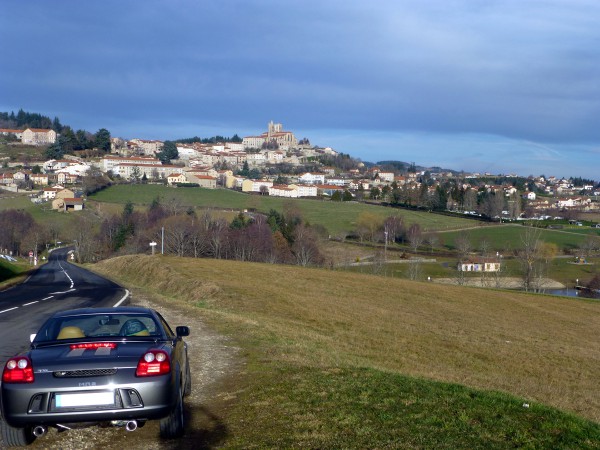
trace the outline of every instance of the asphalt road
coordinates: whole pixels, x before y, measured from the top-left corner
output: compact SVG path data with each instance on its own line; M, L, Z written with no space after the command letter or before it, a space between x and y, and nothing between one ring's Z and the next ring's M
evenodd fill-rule
M74 308L115 306L120 301L126 299L127 290L110 281L68 262L68 249L58 249L50 254L48 262L40 267L23 283L0 293L0 359L1 369L8 358L28 347L30 334L35 333L48 316L56 311Z

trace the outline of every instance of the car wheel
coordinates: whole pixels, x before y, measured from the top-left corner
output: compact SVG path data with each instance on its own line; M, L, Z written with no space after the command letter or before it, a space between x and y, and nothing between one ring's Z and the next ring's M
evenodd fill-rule
M18 428L12 427L2 420L0 420L0 429L3 441L5 445L18 447L19 446L25 446L31 444L36 438L33 434L31 427L22 428Z
M184 431L183 402L182 390L179 388L177 395L177 403L169 415L165 418L160 420L160 436L164 439L171 439L181 437Z
M189 396L191 394L192 384L190 367L188 362L186 365L186 380L183 395L185 397Z

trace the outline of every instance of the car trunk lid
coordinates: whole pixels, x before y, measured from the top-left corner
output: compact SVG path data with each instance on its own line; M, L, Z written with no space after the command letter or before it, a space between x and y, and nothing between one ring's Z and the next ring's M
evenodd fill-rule
M36 348L31 351L31 360L35 371L51 372L58 371L95 368L95 369L136 367L141 356L150 349L164 347L153 341L134 341L136 342L76 343L55 345Z

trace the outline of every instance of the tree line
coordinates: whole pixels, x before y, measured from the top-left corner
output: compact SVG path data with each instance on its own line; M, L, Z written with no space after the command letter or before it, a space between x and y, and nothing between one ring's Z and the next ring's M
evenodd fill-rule
M144 253L149 252L149 242L156 242L159 250L167 254L183 257L228 259L232 260L319 266L325 264L325 259L319 247L319 229L305 222L297 211L290 205L283 214L272 209L268 214L240 212L231 222L212 214L210 209L199 214L191 207L186 208L174 200L163 204L157 197L145 212L136 211L131 203L127 203L120 214L111 214L101 217L100 227L96 233L89 232L94 228L90 218L79 218L80 222L76 228L76 252L79 262L91 262L118 255Z
M196 136L189 138L183 138L175 140L176 143L192 144L198 142L205 144L212 144L220 142L227 142L240 143L244 140L236 134L234 134L231 138L218 135L208 138L201 138Z
M54 131L59 132L63 129L58 118L56 116L53 120L46 116L36 113L25 112L21 108L16 115L14 112L9 113L7 112L0 112L0 128L22 129L31 128L53 129Z
M8 210L0 211L0 231L0 253L18 256L27 255L30 251L37 255L46 245L49 242L56 239L58 235L58 229L52 225L46 226L38 224L28 212L19 210L10 209Z

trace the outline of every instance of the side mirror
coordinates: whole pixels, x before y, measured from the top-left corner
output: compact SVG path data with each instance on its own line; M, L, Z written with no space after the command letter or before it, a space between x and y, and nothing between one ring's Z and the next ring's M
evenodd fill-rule
M30 342L33 342L36 336L36 333L32 333L34 334L30 334Z
M177 326L176 329L176 333L177 337L182 337L189 336L190 332L190 331L189 327L185 326Z

